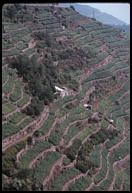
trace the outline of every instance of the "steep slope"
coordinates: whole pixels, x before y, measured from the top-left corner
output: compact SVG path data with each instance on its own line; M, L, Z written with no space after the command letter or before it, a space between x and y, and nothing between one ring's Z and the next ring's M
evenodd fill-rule
M129 169L130 141L129 109L130 103L130 47L130 43L128 38L120 34L120 30L111 27L81 15L72 8L63 8L51 6L36 6L16 4L4 6L2 12L2 25L3 29L2 44L2 149L3 153L2 160L2 166L3 190L31 190L71 191L74 190L130 190L130 179ZM118 182L121 177L121 187Z
M86 16L89 17L93 18L93 17L97 19L95 20L102 22L104 24L113 25L111 26L115 25L119 25L120 26L125 25L125 22L124 22L109 14L102 12L97 9L87 5L88 6L77 4L79 3L60 3L59 6L66 7L74 6L76 10L77 11L81 14Z

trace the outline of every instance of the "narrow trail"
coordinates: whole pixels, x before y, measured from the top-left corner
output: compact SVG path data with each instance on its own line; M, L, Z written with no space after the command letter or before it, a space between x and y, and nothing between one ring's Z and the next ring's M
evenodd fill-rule
M2 66L2 71L5 67L6 68L10 65L8 64L6 64Z
M120 186L119 191L123 191L124 179L122 179Z
M18 100L13 103L16 104L23 99L23 88L21 88L21 96L19 100L18 98Z
M16 109L9 113L4 115L5 118L7 119L15 113L19 111L19 108L16 108Z
M55 176L56 171L57 173L58 168L60 168L61 168L63 164L63 159L67 156L63 155L62 154L61 158L58 159L53 165L48 176L44 179L43 183L43 187L48 186L51 181L54 180ZM60 170L62 169L58 169Z
M51 133L54 129L57 123L60 124L69 116L69 113L65 114L63 117L59 118L56 118L55 121L52 126L49 130L47 134L45 136L46 138L50 136Z
M20 120L21 121L17 123L16 126L18 126L28 118L26 117L24 117L24 118Z
M5 138L2 142L2 150L4 151L8 148L15 144L16 144L21 141L32 135L34 131L38 130L44 123L48 117L49 111L49 107L47 107L49 106L45 107L43 111L39 117L37 118L31 123L25 127L17 133L9 137Z
M98 126L97 129L89 134L82 142L83 145L89 138L91 136L94 134L95 134L101 130L100 126L99 128Z
M93 73L95 69L97 70L102 67L106 65L111 61L112 57L112 55L108 55L105 59L98 63L93 65L95 67L90 69L89 67L85 69L84 68L84 72L80 77L79 83L80 81L80 83L84 81L87 77Z
M91 86L87 92L86 91L84 98L80 101L83 103L87 103L88 99L89 101L89 96L94 90L95 92L95 86Z
M75 136L74 134L74 138L73 136L65 147L66 148L67 148L72 145L72 144L76 137L77 138L78 137L85 128L83 129L81 129ZM65 131L65 135L63 135L63 137L67 134L70 127L71 126L79 122L83 122L81 121L86 122L87 120L87 118L86 118L82 120L77 120L73 122L67 127Z
M102 152L105 147L106 142L107 144L108 138L104 143L100 144L101 149L100 150L100 164L99 168L98 168L96 173L93 175L93 179L98 175L103 166L103 159Z
M30 163L28 167L30 168L28 169L30 169L36 166L38 162L42 159L44 159L44 158L47 154L49 152L56 151L55 146L52 146L52 147L43 151L37 155L38 156L34 158Z
M8 98L12 95L15 90L16 86L16 84L14 82L12 89L10 93L8 93Z
M89 187L84 190L85 191L90 191L91 187L92 189L94 185L95 185L93 181L89 186Z
M6 80L2 85L3 88L7 83L9 80L9 74Z
M65 166L63 166L63 169L66 169L73 168L76 162L76 160L75 160L69 164Z
M33 39L31 39L28 43L28 47L22 50L23 54L25 52L29 49L31 49L35 47L37 42Z
M122 168L123 164L129 160L130 160L130 154L129 154L124 157L124 158L113 163L114 176L111 184L108 189L108 191L112 191L113 190L116 178L116 169L121 170L120 169ZM119 167L120 168L118 168L118 167ZM116 167L117 167L117 168L116 168Z
M107 44L103 44L99 49L98 51L103 52L107 52L105 51L109 48L105 45Z
M67 191L70 185L70 184L75 183L76 180L82 177L85 177L87 175L85 174L81 174L83 173L79 174L74 177L65 183L62 188L61 191Z
M69 113L65 114L63 117L59 118L55 118L55 119L52 125L46 134L42 136L35 140L38 141L45 140L46 139L47 140L51 133L55 128L57 124L61 124L69 115Z
M24 27L20 27L22 28L13 29L9 29L9 32L7 29L5 33L2 34L4 35L8 35L11 31L14 32L20 31L25 29L26 30L28 28ZM7 50L6 48L5 50Z
M19 109L23 110L28 106L31 104L32 97L29 97L29 101Z
M130 92L131 91L129 91L125 92L121 97L120 96L118 100L122 100L121 99L126 97L129 96Z
M105 178L104 178L97 184L94 186L100 186L100 184L102 184L108 177L110 170L109 164L110 164L109 162L109 158L111 155L114 149L117 149L124 141L125 139L126 141L126 136L124 136L125 129L124 128L123 135L123 139L109 149L107 159L107 172Z
M124 141L125 139L126 141L126 131L127 131L124 127L123 135L122 133L123 137L119 142L114 145L108 150L108 154L106 160L107 158L107 170L105 178L104 178L96 184L93 182L91 183L93 184L89 184L91 185L86 189L86 191L90 190L93 186L97 186L96 187L100 186L100 184L102 184L108 177L110 169L109 164L109 158L111 155L114 149L117 149ZM102 155L101 153L100 160L100 166L98 170L97 169L97 173L93 176L95 178L99 173L102 167ZM129 155L127 155L126 157L128 160ZM117 161L117 162L118 163L120 160ZM106 139L105 144L107 141Z
M33 147L33 145L30 146L30 147L27 145L26 144L25 148L22 149L17 153L16 158L16 163L19 163L21 157L26 154L31 147Z
M17 108L13 111L9 113L4 115L5 118L7 119L15 113L19 112L23 110L28 106L30 105L31 101L32 98L30 97L28 102L22 107L15 107Z

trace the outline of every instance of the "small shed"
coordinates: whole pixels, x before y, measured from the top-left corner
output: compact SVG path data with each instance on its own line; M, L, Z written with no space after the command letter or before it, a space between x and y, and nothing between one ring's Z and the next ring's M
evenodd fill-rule
M86 104L82 105L87 109L85 110L92 110L92 105Z

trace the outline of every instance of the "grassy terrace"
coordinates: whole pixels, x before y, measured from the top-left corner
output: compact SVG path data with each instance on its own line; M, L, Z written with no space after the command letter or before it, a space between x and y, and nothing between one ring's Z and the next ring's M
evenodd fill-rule
M21 98L22 94L21 90L22 84L21 82L16 82L15 88L14 92L10 95L10 100L13 102L15 102Z
M42 183L45 177L49 174L50 170L53 165L61 156L61 154L57 152L49 152L44 159L43 158L35 168L34 171L34 177L37 181Z
M97 166L99 167L100 165L100 150L101 150L99 146L98 145L96 146L95 147L91 153L90 154L89 158L92 162L93 163Z
M130 89L130 86L128 82L126 82L122 89L119 90L121 91L119 91L113 95L108 98L112 101L115 101L116 100L120 97L126 92Z
M12 123L9 122L2 125L2 139L3 139L17 132L18 132L18 127L17 127Z
M29 165L32 160L40 153L45 150L50 148L51 146L51 144L46 141L42 141L44 142L40 142L36 144L30 149L29 149L25 155L21 157L20 161L18 165L19 168L21 169L28 168Z
M118 147L117 145L108 159L108 153L110 148L119 143L124 139L123 132L125 128L129 127L129 113L130 93L129 76L130 72L129 49L129 42L127 38L121 38L119 31L109 26L83 16L76 12L71 8L64 8L41 6L36 8L28 6L27 9L23 8L24 15L20 10L16 12L14 19L19 21L12 22L10 18L5 17L3 22L2 53L2 113L2 118L4 121L2 125L2 140L15 134L25 127L34 120L34 117L28 116L20 111L27 103L28 105L34 96L29 94L25 83L18 76L16 70L9 67L4 67L8 62L10 56L14 56L26 54L28 57L35 56L31 59L37 62L43 52L44 56L44 60L49 57L53 62L58 61L58 65L56 69L62 76L58 82L56 81L59 87L65 86L69 88L75 85L70 82L63 83L63 75L67 74L77 81L81 81L85 68L94 71L89 75L84 75L84 79L75 96L66 96L63 98L59 97L52 102L50 100L49 113L47 119L41 127L31 137L36 139L36 143L28 146L29 148L20 158L19 162L15 163L16 154L27 144L27 138L22 146L18 144L10 148L3 153L5 166L6 171L12 170L12 179L18 178L13 174L28 170L31 163L46 150L53 146L53 150L47 153L42 157L38 158L34 167L29 171L33 172L32 181L42 184L44 180L49 176L51 169L58 159L62 157L63 150L73 138L78 143L84 142L83 147L79 153L77 163L83 163L87 164L91 163L98 168L101 166L101 155L102 157L102 166L98 174L94 176L94 170L90 171L87 176L78 179L69 184L68 191L82 191L89 187L93 180L95 184L91 189L93 191L107 191L116 173L116 178L114 190L119 190L122 182L123 184L123 190L128 190L130 185L129 172L129 166L123 170L114 172L113 167L113 163L122 159L130 153L130 134L126 131L126 138ZM63 169L59 172L58 166L52 175L53 179L42 190L61 191L65 184L80 174L82 169L78 170L74 166L68 169ZM103 119L100 123L88 123L87 119L95 112L103 112L108 118L113 119L118 131L118 135L107 142L104 147L100 145L100 141L108 139L107 131L109 123ZM51 47L43 38L43 32L50 34L53 38L66 36L67 40L57 42L53 40ZM89 100L86 95L93 85L96 90L88 97L92 106L92 110L88 111L83 107L84 99ZM83 50L86 55L82 56L83 52L77 56L65 56L66 52L70 48L71 53L77 48ZM40 39L35 38L36 44L35 48L28 48L29 42L34 39L33 33L40 32ZM97 69L95 65L106 59L110 55L112 55L109 63ZM63 161L63 166L68 166L72 161L66 156ZM45 86L45 81L51 77L46 76L38 86ZM84 141L89 135L92 135L90 143ZM98 127L103 129L96 134L92 134ZM64 138L64 143L60 152L58 146L61 143ZM50 130L51 132L46 141L44 137ZM47 85L47 90L42 95L47 93L52 81ZM71 147L71 154L74 153L74 142ZM84 69L78 66L84 62ZM51 68L47 68L47 75ZM84 119L86 119L86 123L82 124ZM123 87L118 90L118 85ZM77 64L77 71L74 69ZM65 24L65 29L61 26ZM101 185L96 185L102 181ZM36 71L38 76L41 74ZM24 179L18 179L23 182ZM126 93L128 95L122 96ZM54 145L56 150L54 152ZM104 49L104 51L99 50Z
M19 112L18 112L16 113L15 113L9 117L9 122L10 122L16 125L18 123L24 118L27 116L23 113Z
M107 156L108 154L107 149L103 149L102 156L103 158L102 163L102 167L98 175L97 174L94 180L95 184L99 183L105 176L107 171Z
M75 181L75 183L71 184L68 189L68 191L84 191L91 183L91 178L88 176L84 177L83 177Z
M26 103L27 105L27 103L29 100L29 95L24 92L23 94L23 98L18 101L17 104L18 107L23 107Z
M3 114L7 114L10 113L16 109L16 106L10 103L5 103L7 104L2 104L2 112Z
M58 176L56 178L51 185L51 191L55 191L63 189L62 188L64 183L65 183L80 173L80 171L74 168L70 168L72 169L68 169L64 171Z

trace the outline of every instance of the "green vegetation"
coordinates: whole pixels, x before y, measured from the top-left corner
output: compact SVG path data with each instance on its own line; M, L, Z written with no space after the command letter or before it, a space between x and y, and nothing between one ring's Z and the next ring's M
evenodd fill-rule
M65 182L67 182L71 177L71 179L75 176L80 173L79 170L78 170L74 168L70 168L72 169L68 169L64 171L62 171L62 172L53 182L51 185L51 190L54 191L61 190L62 187Z
M40 142L35 145L29 150L28 150L27 154L26 154L23 156L22 157L20 160L20 163L18 165L19 168L24 169L28 168L29 164L32 160L33 159L40 153L45 150L49 148L50 148L51 145L47 142L45 141L41 142Z
M3 152L2 159L2 172L8 176L11 176L15 174L16 172L16 166L15 161L16 155L21 149L25 147L26 143L24 140L23 142L21 142L18 144L10 148L4 153Z
M129 86L130 76L129 39L120 30L101 23L92 18L91 19L79 14L72 5L67 8L56 6L33 6L25 4L4 4L2 11L2 152L2 191L60 191L68 184L68 191L84 191L91 186L92 180L95 183L89 191L108 191L115 174L116 178L114 189L116 191L121 189L125 191L130 191L130 160L115 170L113 170L113 163L123 159L130 154L130 115L129 111L130 107L130 84ZM61 88L67 88L69 95L62 98L55 89L55 85ZM41 118L41 112L45 109L45 105L49 111L46 115L47 120ZM27 133L21 130L33 122ZM88 110L83 105L86 103L92 105L92 110ZM43 188L43 182L50 175L51 177ZM97 119L91 117L100 112L99 121ZM88 97L87 95L94 85L95 89ZM28 169L30 164L34 163L32 169ZM113 124L107 120L113 119ZM18 142L24 138L24 142ZM108 153L112 148L112 153ZM60 162L63 155L64 159ZM68 146L72 141L72 145Z

